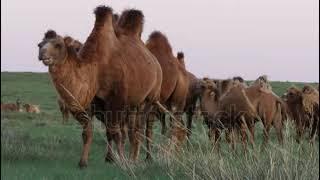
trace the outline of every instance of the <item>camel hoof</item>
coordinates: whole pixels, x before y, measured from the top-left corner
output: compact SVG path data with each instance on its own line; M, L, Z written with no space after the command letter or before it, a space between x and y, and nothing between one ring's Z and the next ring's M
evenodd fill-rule
M108 163L113 162L114 162L114 159L112 155L107 155L105 158L105 162L110 162Z
M87 162L80 160L80 161L78 165L80 169L83 169L87 167Z

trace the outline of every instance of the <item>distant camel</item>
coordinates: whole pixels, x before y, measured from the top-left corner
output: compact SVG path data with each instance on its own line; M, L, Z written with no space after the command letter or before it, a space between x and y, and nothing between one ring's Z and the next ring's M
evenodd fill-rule
M40 106L39 105L25 104L23 106L26 110L26 112L31 113L40 113Z
M17 99L15 104L13 103L1 103L1 111L14 111L21 112L23 111L21 106L21 102L19 98Z

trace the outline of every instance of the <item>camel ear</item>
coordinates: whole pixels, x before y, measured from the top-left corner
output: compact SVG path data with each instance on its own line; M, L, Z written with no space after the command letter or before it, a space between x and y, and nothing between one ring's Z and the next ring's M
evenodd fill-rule
M73 43L73 38L69 37L71 36L67 36L65 37L64 38L64 42L66 45L67 46L71 46L72 41Z

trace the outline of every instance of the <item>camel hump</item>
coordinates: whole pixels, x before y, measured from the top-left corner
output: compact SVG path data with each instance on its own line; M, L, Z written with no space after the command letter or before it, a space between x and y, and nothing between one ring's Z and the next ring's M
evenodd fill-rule
M184 53L182 52L178 52L177 55L177 59L181 66L185 69L184 55Z
M57 37L57 33L53 30L48 30L45 34L44 38L47 39L52 39Z
M179 52L177 53L177 57L180 61L180 59L184 59L184 53L183 52Z
M149 41L156 40L168 41L167 38L162 32L158 31L153 31L149 36Z
M172 55L172 49L170 44L167 38L162 32L158 31L153 31L149 36L149 37L146 44L149 50L150 49L157 49L157 51L163 51L167 53Z
M129 9L123 11L118 21L117 27L121 30L121 33L126 35L131 36L141 37L142 31L143 31L144 17L142 11L135 9Z
M94 13L96 17L96 21L99 22L103 22L107 19L108 15L113 14L113 11L111 7L107 7L107 6L102 5L97 7L96 7L94 11Z

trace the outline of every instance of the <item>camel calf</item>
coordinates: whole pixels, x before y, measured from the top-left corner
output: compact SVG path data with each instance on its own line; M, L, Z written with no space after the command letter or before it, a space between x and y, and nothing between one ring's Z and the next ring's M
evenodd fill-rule
M12 103L1 103L1 111L16 111L21 112L23 111L21 107L21 103L20 99L17 99L16 102L16 104Z
M36 114L40 113L40 109L39 105L25 104L23 106L26 110L26 112L31 113L38 113Z

